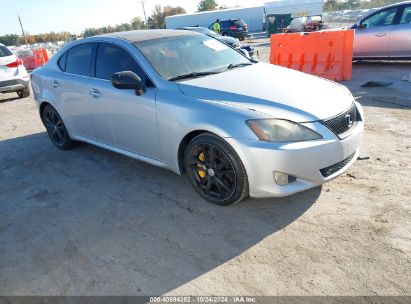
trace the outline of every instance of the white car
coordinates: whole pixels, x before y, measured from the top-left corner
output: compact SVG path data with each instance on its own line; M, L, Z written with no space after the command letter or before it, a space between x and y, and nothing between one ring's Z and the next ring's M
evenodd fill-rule
M23 61L19 58L11 51L7 47L0 43L0 93L16 92L20 98L24 98L30 96L30 89L29 76L23 64Z
M33 92L38 105L41 118L53 143L60 149L72 148L75 141L83 141L171 170L178 174L186 173L195 190L205 199L214 204L229 205L248 197L266 197L285 196L317 186L329 181L346 171L357 159L364 125L362 107L345 87L327 80L282 67L253 61L216 39L190 31L150 30L118 33L79 40L64 47L43 67L35 70L32 75Z

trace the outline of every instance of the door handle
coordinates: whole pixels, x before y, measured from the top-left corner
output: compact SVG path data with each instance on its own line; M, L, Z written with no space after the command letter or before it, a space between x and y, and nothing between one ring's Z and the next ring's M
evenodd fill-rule
M60 86L59 82L55 80L51 80L50 83L51 84L53 88L58 88Z
M382 37L387 36L387 33L378 33L374 35L377 37Z
M96 89L93 88L89 90L89 94L94 98L98 98L102 96L102 94Z

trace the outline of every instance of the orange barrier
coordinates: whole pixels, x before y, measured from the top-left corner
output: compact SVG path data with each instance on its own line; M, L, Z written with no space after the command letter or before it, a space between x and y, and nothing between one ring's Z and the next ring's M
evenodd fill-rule
M49 60L47 52L44 48L40 49L37 49L33 51L34 57L35 57L34 62L34 68L37 68L43 66Z
M29 56L21 57L22 60L24 65L27 70L33 70L44 65L49 59L46 49L42 48L40 49L36 49L33 51L33 55Z
M275 34L271 35L271 46L270 63L297 70L310 74L337 81L350 80L352 76L352 64L354 37L354 30L341 30L337 31L325 31L305 33L279 34Z

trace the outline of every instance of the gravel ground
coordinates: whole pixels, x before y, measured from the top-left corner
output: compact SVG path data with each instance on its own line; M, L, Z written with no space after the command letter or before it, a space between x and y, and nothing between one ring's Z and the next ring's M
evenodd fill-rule
M411 200L411 115L411 84L400 79L411 72L411 64L355 63L353 81L345 83L365 108L366 126L360 161L341 177L321 187L283 199L250 199L233 207L223 208L210 205L197 196L186 179L164 170L85 144L72 151L64 152L57 150L48 139L32 99L17 100L13 94L0 95L0 249L0 295L252 295L411 295L411 227L410 222ZM360 86L370 80L386 80L394 82L390 87L365 89ZM261 60L268 61L268 48L259 48Z

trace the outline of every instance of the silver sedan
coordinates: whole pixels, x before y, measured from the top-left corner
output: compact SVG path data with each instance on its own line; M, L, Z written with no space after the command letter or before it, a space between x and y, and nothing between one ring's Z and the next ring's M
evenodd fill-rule
M53 143L60 149L71 149L79 141L90 143L170 170L178 174L186 173L191 183L200 196L214 204L229 205L248 197L267 197L284 196L309 189L331 180L347 170L357 158L364 125L362 108L346 88L338 84L289 69L253 61L212 37L188 31L155 30L118 33L85 39L71 43L61 50L42 68L35 70L32 75L32 83L41 118Z
M355 59L411 59L411 1L407 1L385 7L364 18L352 27L355 31L354 56Z

